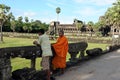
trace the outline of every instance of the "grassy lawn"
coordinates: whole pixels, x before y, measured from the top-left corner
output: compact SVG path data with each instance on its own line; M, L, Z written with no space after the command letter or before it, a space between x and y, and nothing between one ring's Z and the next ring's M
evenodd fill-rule
M4 37L4 43L0 43L0 48L6 47L10 47L23 46L28 46L33 45L32 42L36 39L32 39L20 38L16 38ZM30 67L30 60L29 60L22 58L12 58L11 60L12 64L11 62L12 66L12 69L13 71L17 69L19 69L25 67ZM98 47L96 48L102 48L103 50L107 48L105 47L109 45L107 44L102 44L92 43L88 43L88 48L86 49L90 49ZM41 58L37 58L36 64L36 68L37 70L40 69L40 64ZM69 59L69 55L68 53L67 60ZM52 40L51 44L53 42Z
M3 47L11 47L22 46L26 46L33 45L32 42L36 39L32 39L22 38L14 38L10 37L12 38L8 37L4 37L4 42L2 43L0 43L0 48Z
M12 64L11 62L12 67L12 71L26 67L30 67L30 62L32 62L28 59L22 58L12 58L11 60ZM41 58L37 58L36 61L36 68L37 70L41 69L40 64Z

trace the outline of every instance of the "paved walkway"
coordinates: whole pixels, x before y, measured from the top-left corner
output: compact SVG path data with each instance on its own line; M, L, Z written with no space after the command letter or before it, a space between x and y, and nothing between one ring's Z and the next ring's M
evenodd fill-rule
M56 80L120 80L120 48L119 50L112 52L106 54L101 56L94 59L92 59L83 63L78 66L73 67L67 70L63 75L59 76L56 77Z

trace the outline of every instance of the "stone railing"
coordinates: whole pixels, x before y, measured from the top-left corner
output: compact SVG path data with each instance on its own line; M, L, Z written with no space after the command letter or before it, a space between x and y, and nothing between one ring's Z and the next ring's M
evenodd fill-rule
M36 59L37 57L41 57L41 48L36 46L25 46L21 47L14 47L4 48L0 48L0 80L12 80L12 70L11 61L10 59L15 57L19 57L29 59L31 59L31 68L34 69L35 69L35 65ZM81 52L81 56L84 57L84 53L88 45L86 42L79 42L77 43L70 43L69 46L69 52L71 56L70 61L70 63L77 62L75 61L80 59L81 58L77 58L76 55L80 53L78 52ZM27 79L22 79L25 80Z
M0 48L0 80L10 80L12 74L11 70L12 72L12 68L10 58L17 57L26 58L27 59L31 59L31 68L35 68L35 58L40 56L40 47L32 46L25 46L23 47L16 47L4 48Z
M73 43L69 44L69 48L68 52L69 52L71 59L70 57L70 62L77 62L75 61L82 59L80 58L84 58L85 55L83 54L86 52L84 52L88 46L89 45L85 42L79 42L77 43ZM80 54L78 58L77 57L77 56L80 51Z

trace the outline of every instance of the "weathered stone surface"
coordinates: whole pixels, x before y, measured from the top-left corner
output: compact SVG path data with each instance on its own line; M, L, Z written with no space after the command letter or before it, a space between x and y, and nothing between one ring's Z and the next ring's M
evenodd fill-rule
M10 71L12 70L11 63L9 58L0 58L0 80L9 80L11 77L12 72Z
M100 48L96 48L92 49L86 50L86 52L88 55L89 56L93 57L101 55L103 50Z
M36 46L24 46L20 47L14 47L4 48L0 48L0 80L10 80L12 74L12 70L10 69L12 69L11 65L10 58L17 57L25 58L27 59L31 59L31 68L35 69L35 61L37 60L35 60L37 57L41 57L42 51L40 47ZM76 55L79 54L80 51L82 55L84 55L84 51L85 51L88 45L86 42L79 42L77 43L70 43L69 46L69 52L71 56L70 62L74 61L76 59ZM51 46L53 53L54 55L55 53L52 47Z
M0 58L3 57L20 57L27 58L31 58L34 56L32 55L39 56L40 56L40 51L41 53L40 49L41 51L40 47L34 46L23 46L21 47L14 47L4 48L0 48Z
M70 62L75 62L82 58L84 58L84 53L86 49L88 46L87 42L79 42L77 43L73 43L69 44L69 50L68 51L71 57L70 60ZM80 52L79 58L77 58L77 56L79 53Z

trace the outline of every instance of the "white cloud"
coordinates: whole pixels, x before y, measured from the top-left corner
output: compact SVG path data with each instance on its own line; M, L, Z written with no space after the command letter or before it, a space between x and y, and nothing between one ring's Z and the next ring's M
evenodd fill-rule
M34 17L37 16L37 13L32 11L27 10L29 11L25 11L18 9L16 10L14 10L14 14L13 14L16 18L16 19L21 16L23 17L23 21L24 21L24 17L28 17L30 21L30 19L34 19Z
M43 17L38 19L41 20L43 22L47 23L48 24L52 21L54 21L52 19Z
M103 13L104 9L98 9L100 10L88 7L86 7L80 10L75 11L75 13L80 15L81 16L93 16Z
M35 12L27 11L29 12L25 12L24 11L23 16L32 17L36 15L36 13Z
M82 3L86 1L84 0L72 0L78 3Z
M82 16L89 16L94 14L95 13L97 12L93 9L91 8L86 7L88 8L85 8L75 12L76 13L81 15Z
M67 4L68 2L68 0L48 0L46 4L47 6L55 9L57 7L64 7L69 4Z
M52 4L48 3L47 2L47 6L51 7L52 8L56 8L56 6Z
M72 24L73 23L73 19L76 17L72 16L60 15L62 16L59 16L58 22L59 20L61 24ZM57 17L53 15L46 17L43 16L41 17L42 16L38 17L36 18L42 21L42 22L49 23L52 21L57 21ZM35 17L34 19L36 19Z
M74 16L63 16L59 18L59 20L61 24L72 24L73 23L73 19L77 18Z
M100 18L98 17L104 15L104 14L106 10L105 8L98 9L86 6L86 7L79 10L76 10L74 13L74 15L77 15L76 18L86 22L91 21L95 22Z
M115 2L117 0L91 0L91 2L96 4L97 5L102 5L100 6L105 5L109 5Z
M89 4L94 3L94 5L102 6L107 5L109 5L115 2L117 0L88 0L90 1L86 0L74 0L75 2L80 3L88 4L89 2Z
M65 5L67 1L68 3L68 0L58 0L60 1L56 0L48 0L49 3L56 5Z

